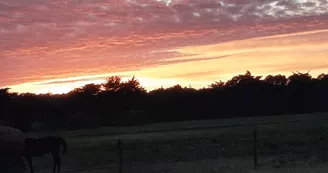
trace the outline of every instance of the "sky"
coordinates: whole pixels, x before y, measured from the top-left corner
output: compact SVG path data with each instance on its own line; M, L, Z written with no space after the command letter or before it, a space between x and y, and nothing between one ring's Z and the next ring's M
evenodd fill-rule
M120 76L125 80L135 76L147 90L163 87L169 87L177 84L199 88L207 86L215 81L225 81L238 74L242 74L249 70L255 75L281 74L290 75L295 71L308 72L315 77L321 73L328 73L328 0L106 0L0 0L0 87L10 87L12 92L55 93L64 93L88 83L102 83L108 76Z

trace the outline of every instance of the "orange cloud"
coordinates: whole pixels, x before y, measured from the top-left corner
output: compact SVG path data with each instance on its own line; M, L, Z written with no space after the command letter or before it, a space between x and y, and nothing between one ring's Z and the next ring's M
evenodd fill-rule
M267 37L240 40L217 44L202 46L193 46L176 49L177 53L185 54L185 57L179 57L170 59L173 63L151 66L137 70L113 73L101 73L94 75L82 74L77 77L64 78L65 75L58 79L28 83L11 86L13 90L18 92L27 91L40 93L47 92L66 92L74 88L79 87L88 83L99 83L104 82L105 77L116 75L124 76L124 80L135 75L148 90L160 87L168 87L177 84L187 86L191 85L197 88L204 87L215 81L220 80L226 81L238 73L244 73L247 69L257 75L264 75L280 73L290 75L292 71L301 71L306 72L311 69L311 74L315 76L328 70L328 61L327 57L328 51L328 43L325 41L328 40L328 30L319 30L303 33L296 33L285 35L278 35Z

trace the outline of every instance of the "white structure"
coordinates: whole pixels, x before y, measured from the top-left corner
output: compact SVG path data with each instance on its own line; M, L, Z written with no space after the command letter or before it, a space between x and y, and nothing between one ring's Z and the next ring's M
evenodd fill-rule
M21 156L21 152L24 148L24 135L20 130L8 127L0 126L0 172L3 173L29 173L29 167L27 163Z

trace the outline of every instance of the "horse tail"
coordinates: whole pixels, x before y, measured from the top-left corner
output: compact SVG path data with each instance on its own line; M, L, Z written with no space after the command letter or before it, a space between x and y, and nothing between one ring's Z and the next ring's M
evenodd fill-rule
M64 138L60 137L60 143L63 147L63 153L64 155L67 151L67 144Z

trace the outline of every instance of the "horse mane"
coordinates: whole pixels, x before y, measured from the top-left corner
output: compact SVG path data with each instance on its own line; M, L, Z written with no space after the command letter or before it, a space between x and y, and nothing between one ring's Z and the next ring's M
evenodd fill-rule
M65 139L61 137L58 137L58 138L61 142L61 143L63 146L63 153L64 155L67 151L67 143Z

